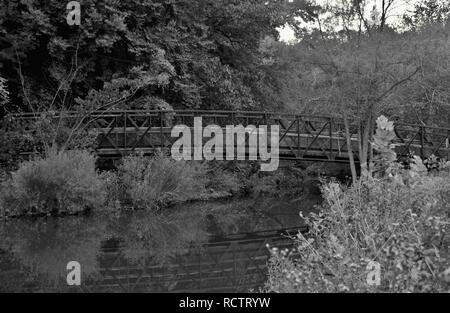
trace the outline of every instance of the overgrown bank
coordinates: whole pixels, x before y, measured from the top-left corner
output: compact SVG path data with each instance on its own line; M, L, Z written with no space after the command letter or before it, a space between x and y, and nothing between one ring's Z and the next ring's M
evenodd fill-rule
M397 162L389 140L393 132L392 123L383 124L379 119L379 128L375 137L376 147L378 151L377 164L378 172L366 178L362 178L349 187L333 182L324 183L322 188L325 201L320 209L321 213L308 215L305 219L310 228L309 234L300 234L294 240L295 248L291 251L280 251L273 249L269 268L269 279L265 287L268 292L448 292L450 288L450 191L450 162L436 162L426 167L420 158L414 157L406 168ZM372 271L379 266L378 274Z
M258 164L245 162L177 162L170 157L160 154L150 157L137 155L124 158L116 170L99 172L96 168L96 158L87 151L78 150L58 152L50 149L44 156L20 163L18 169L5 176L1 184L0 199L1 215L11 217L34 215L42 216L49 215L56 216L77 214L93 211L107 210L111 211L124 210L159 210L177 203L259 194L268 194L274 197L290 195L294 196L314 190L313 186L318 180L321 168L316 165L305 166L301 169L281 169L272 173L260 173Z

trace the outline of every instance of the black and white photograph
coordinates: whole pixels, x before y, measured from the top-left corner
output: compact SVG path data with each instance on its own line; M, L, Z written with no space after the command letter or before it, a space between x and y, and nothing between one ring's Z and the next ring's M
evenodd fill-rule
M277 309L283 295L298 303L293 294L351 294L450 293L450 0L0 0L0 293L26 293L144 293L156 301L160 293L171 308L196 311Z

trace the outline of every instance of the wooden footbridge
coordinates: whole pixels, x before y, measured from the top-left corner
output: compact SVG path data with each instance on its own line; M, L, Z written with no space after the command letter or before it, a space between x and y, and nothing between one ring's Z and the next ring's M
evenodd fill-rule
M225 131L227 125L259 126L264 125L270 126L276 124L279 128L279 158L283 160L307 160L341 162L348 162L348 151L343 120L338 117L262 112L205 111L197 110L185 110L181 111L108 111L96 112L83 115L79 113L71 112L62 113L52 117L55 123L60 123L70 128L95 130L98 134L98 144L96 150L97 155L102 158L115 158L134 153L152 154L156 151L169 149L178 138L171 138L171 131L175 125L185 125L193 129L195 117L202 117L203 127L210 125L217 125ZM397 136L395 142L398 155L402 156L411 153L426 158L433 154L438 157L450 159L450 128L442 128L400 123L394 125ZM359 142L357 134L358 126L353 122L350 126L352 150L358 151ZM36 114L26 114L14 115L13 119L25 122L36 119ZM249 141L247 137L245 150L249 152ZM203 143L210 139L203 137ZM270 142L270 132L268 132L268 142Z

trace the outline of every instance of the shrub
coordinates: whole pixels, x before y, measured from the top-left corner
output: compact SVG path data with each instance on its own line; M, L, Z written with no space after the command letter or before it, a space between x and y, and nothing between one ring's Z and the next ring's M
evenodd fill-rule
M311 229L307 237L299 234L295 241L298 254L295 258L274 249L271 264L271 274L267 287L270 291L289 292L389 291L391 292L448 291L450 280L445 275L450 259L449 249L450 241L447 234L450 230L449 206L450 200L450 178L448 174L440 176L429 176L423 173L406 183L396 177L388 180L372 180L366 183L360 183L348 189L344 189L336 183L330 183L323 186L323 193L325 198L322 213L318 215L313 214L305 219ZM377 261L381 266L381 285L375 288L368 285L366 267L370 261Z
M81 151L69 151L57 152L52 150L47 153L45 157L21 163L18 170L12 174L12 178L3 183L0 195L0 206L4 214L50 213L54 214L78 212L82 210L101 207L104 201L104 190L102 181L98 177L95 167L95 158L87 152Z
M171 158L158 153L157 155L151 158L142 156L133 156L125 158L122 165L118 168L119 186L115 181L113 189L122 203L128 204L137 209L157 208L172 202L180 202L198 198L204 193L204 181L205 171L202 165L194 162L175 161Z

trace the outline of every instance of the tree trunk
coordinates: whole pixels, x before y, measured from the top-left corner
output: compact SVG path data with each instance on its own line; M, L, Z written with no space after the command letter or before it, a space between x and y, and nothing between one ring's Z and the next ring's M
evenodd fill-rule
M369 115L367 119L363 131L362 129L363 133L364 134L360 135L361 144L360 142L360 151L359 151L361 166L360 164L361 170L361 176L365 179L369 178L370 174L370 170L368 165L369 159L369 149L371 149L370 144L372 124L372 113L369 113Z
M347 147L350 163L351 172L352 176L352 184L356 183L357 179L357 174L354 159L352 147L351 138L350 132L348 119L346 115L344 115L344 121L346 137Z

